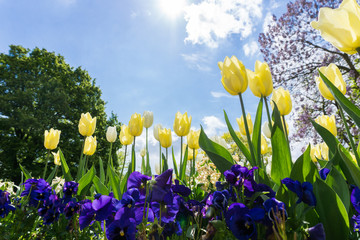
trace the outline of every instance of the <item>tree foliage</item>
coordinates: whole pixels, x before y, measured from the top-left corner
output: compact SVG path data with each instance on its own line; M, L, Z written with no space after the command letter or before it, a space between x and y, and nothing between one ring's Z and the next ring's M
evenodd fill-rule
M343 0L296 0L296 1L288 3L286 12L280 17L273 16L264 32L259 35L260 50L263 55L264 59L270 66L274 80L275 87L279 86L283 86L291 91L294 105L293 116L295 120L296 132L293 137L297 141L303 141L304 138L317 139L315 132L311 126L309 119L313 119L322 114L336 114L337 108L334 102L323 99L317 89L314 77L318 75L317 71L319 67L335 63L341 71L347 84L347 95L354 102L359 102L360 75L357 69L355 56L351 56L339 51L321 37L318 31L309 26L311 21L317 20L319 9L323 7L337 8ZM347 137L343 135L339 138L347 143ZM355 128L352 128L353 134L357 135ZM354 124L349 120L350 126Z
M20 46L11 45L8 54L0 53L0 173L14 181L19 182L20 172L19 163L36 176L43 172L46 151L44 147L44 131L52 128L61 130L60 142L58 146L63 152L72 171L75 172L80 155L83 138L78 132L78 125L81 114L88 112L97 118L96 134L98 142L97 155L105 155L108 147L105 137L106 127L110 124L114 125L119 124L115 114L108 121L105 111L105 103L101 98L101 90L95 84L95 80L91 78L87 72L80 67L74 68L66 63L64 57L43 49L36 48L31 51ZM95 160L97 156L91 156ZM51 155L51 163L53 158Z

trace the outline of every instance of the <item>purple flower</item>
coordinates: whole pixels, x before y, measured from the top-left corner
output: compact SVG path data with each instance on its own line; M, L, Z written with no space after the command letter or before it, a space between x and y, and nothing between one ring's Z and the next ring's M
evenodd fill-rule
M274 198L269 198L271 199L267 199L263 204L266 215L265 220L266 225L267 224L272 224L270 223L274 222L274 218L277 218L277 213L280 213L282 217L283 211L285 215L285 219L287 218L287 214L286 207L284 203ZM274 215L275 213L275 217Z
M287 188L297 194L298 198L299 198L297 202L298 203L300 203L302 201L310 206L316 206L316 200L315 196L313 192L313 187L311 183L309 182L303 182L302 185L299 181L295 180L295 181L289 178L284 178L281 182L286 185Z
M43 217L43 223L46 225L52 224L53 222L57 220L60 214L61 208L61 202L56 194L53 194L49 196L49 198L44 201L42 206L38 208L38 214Z
M351 195L351 202L353 205L355 209L359 214L360 212L360 190L357 186L353 188Z
M155 215L159 220L161 215L161 221L165 223L167 223L175 220L177 214L179 210L179 206L180 198L177 194L173 194L169 192L169 193L165 195L162 202L153 202L151 203L151 207Z
M127 185L127 189L135 188L142 189L145 187L147 181L150 180L151 180L152 177L145 175L144 175L139 172L136 171L131 173L128 179Z
M351 220L352 220L354 229L354 232L356 232L360 231L360 215L356 216L357 215L354 215Z
M76 200L74 197L73 199L69 201L66 205L64 209L64 214L67 219L71 219L75 213L78 213L80 209L80 205Z
M168 169L160 175L155 178L155 182L152 187L152 190L150 196L151 202L156 201L154 202L159 202L159 203L163 201L165 196L166 195L171 192L172 178L172 169Z
M122 239L135 240L136 230L136 223L134 218L134 214L133 210L125 207L126 208L121 208L116 214L113 222L107 227L106 232L106 236L108 240L120 240Z
M179 236L182 235L182 229L179 222L177 221L175 222L171 222L167 223L163 226L163 230L161 239L167 239L169 237L170 240L173 234L175 234Z
M213 194L212 202L212 206L216 206L214 207L222 211L225 211L227 207L228 201L230 197L230 195L228 191L226 190L222 190L224 191L215 191Z
M131 188L123 194L122 199L120 201L121 207L130 207L128 208L134 207L136 203L140 200L140 193L138 189L136 188Z
M308 239L311 240L326 240L326 238L324 228L322 223L320 223L308 229L308 231L309 235L310 235Z
M79 184L73 181L69 181L71 182L65 182L63 189L63 192L65 196L63 197L70 197L70 198L77 193L78 190L78 186Z
M327 177L328 173L329 175L330 169L324 168L319 171L319 176L320 174L321 179L325 181Z
M181 185L179 184L179 180L175 179L175 185L172 185L171 188L173 192L179 194L184 197L188 197L191 193L191 190L187 187L183 185Z
M12 206L9 197L9 193L5 191L0 190L0 216L3 218L11 211L15 210L15 207Z
M81 207L79 219L80 230L82 230L86 227L90 225L94 222L95 218L95 211L92 207L92 203L90 202L85 202Z
M27 179L24 184L25 186L25 190L21 193L21 197L28 196L29 196L29 205L37 207L40 201L42 201L46 199L50 196L51 192L51 188L49 184L43 179Z

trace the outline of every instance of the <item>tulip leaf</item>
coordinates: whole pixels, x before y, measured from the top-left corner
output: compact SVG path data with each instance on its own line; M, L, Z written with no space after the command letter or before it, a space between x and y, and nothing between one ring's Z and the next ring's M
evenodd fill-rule
M290 177L291 170L292 168L292 164L289 146L282 127L282 123L279 112L274 102L275 106L273 112L274 124L272 130L271 145L272 143L272 158L271 173L271 177L274 182L279 185L281 184L281 180L284 178Z
M319 216L319 220L323 224L326 236L326 239L334 240L343 239L348 239L349 231L349 218L345 206L340 198L332 188L319 178L318 177L314 185L314 193L317 201L316 210Z
M99 157L99 161L100 175L100 181L103 183L105 183L105 173L102 159L100 158L102 157Z
M168 171L168 163L165 155L163 154L162 153L162 159L163 167L163 171L164 173L167 169Z
M183 165L181 169L180 176L180 180L183 181L185 177L186 169L188 158L188 146L186 146L184 155L183 164Z
M173 146L172 149L172 155L173 163L173 167L175 171L176 177L180 179L180 176L179 175L176 161Z
M220 172L223 173L227 170L229 170L234 163L234 161L231 155L225 148L218 144L210 140L205 133L201 125L201 130L199 138L199 146L205 151L209 158L215 165Z
M224 109L224 115L227 126L230 134L232 138L241 151L244 155L246 159L250 162L252 166L255 166L255 162L254 161L251 157L251 155L248 149L241 141L236 134L231 124L225 111Z
M339 163L340 167L344 174L350 184L355 184L356 186L360 186L360 170L356 163L352 160L350 159L352 158L345 148L340 144L339 143L338 150L340 156L339 159Z
M95 175L93 179L93 183L98 194L99 193L103 195L108 195L109 193L109 191L107 187L102 183L100 178L99 177Z
M69 182L67 181L72 181L73 179L71 175L70 170L67 164L64 156L60 148L59 150L60 158L62 170L65 180L65 181Z
M354 121L359 128L360 126L360 109L357 107L341 93L339 89L335 86L334 86L332 82L328 80L326 76L324 75L319 71L320 76L336 100L340 105L349 115Z
M58 165L55 165L55 166L50 174L46 180L46 182L51 183L54 177L58 167Z
M80 179L78 183L79 183L78 188L78 195L85 195L87 191L90 187L90 183L91 184L96 173L96 168L95 170L94 164L89 171Z
M252 139L252 143L254 147L256 160L255 161L257 166L259 166L263 167L263 165L261 159L261 125L263 106L263 97L261 97L259 102L255 119L253 130Z
M25 179L31 179L32 178L31 174L27 171L25 167L23 167L20 163L19 165L20 167L23 173L24 173Z
M297 180L301 182L307 181L306 182L314 183L316 179L316 177L320 177L319 176L317 169L310 156L310 145L309 145L304 153L297 159L292 168L290 176L291 179L296 180Z
M342 201L348 213L350 206L350 195L348 187L346 181L339 171L335 168L332 168L327 177L325 182L335 191Z
M111 166L108 165L107 168L107 174L109 177L110 185L114 194L114 196L116 199L120 199L121 188L119 176L115 173L111 167ZM129 169L124 179L127 183L127 178L129 177L129 173L130 169Z

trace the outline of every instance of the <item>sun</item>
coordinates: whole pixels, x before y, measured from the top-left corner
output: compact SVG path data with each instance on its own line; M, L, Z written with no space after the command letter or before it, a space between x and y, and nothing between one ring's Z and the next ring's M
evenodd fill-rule
M185 6L186 6L186 0L159 0L159 5L163 13L164 12L168 17L172 18L175 18L181 15Z

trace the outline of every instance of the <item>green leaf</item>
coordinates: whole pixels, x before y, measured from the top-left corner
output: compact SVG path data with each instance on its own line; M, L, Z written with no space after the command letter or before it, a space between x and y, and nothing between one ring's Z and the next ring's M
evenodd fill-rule
M120 199L120 197L121 189L119 176L113 171L109 165L107 167L107 174L109 177L110 185L114 194L114 196L116 199ZM126 179L125 181L127 182L127 177L128 178L130 174L129 171L131 171L130 166L132 165L129 165L128 173L127 173L125 178L123 179Z
M259 102L255 119L252 137L252 143L254 147L255 155L255 156L257 159L255 161L257 165L257 166L261 166L263 167L261 163L261 125L263 106L263 98L261 97Z
M342 201L345 207L347 212L349 211L350 203L350 195L348 187L348 185L345 180L343 176L341 174L336 168L332 168L327 177L325 182L335 191Z
M24 173L25 179L31 179L32 177L30 173L24 168L26 167L23 167L20 163L19 165L20 167L23 173Z
M312 125L313 125L316 130L320 135L329 148L330 157L336 153L339 142L333 134L328 130L315 122L316 121L311 120Z
M292 164L289 146L283 130L282 123L279 112L277 108L275 102L275 107L273 111L274 124L272 130L271 145L272 143L272 158L271 173L271 177L274 182L279 185L281 184L281 180L284 178L290 177L291 170Z
M168 170L168 163L165 155L162 153L163 168L163 172L167 170Z
M360 170L358 166L350 159L346 149L340 144L339 145L338 149L339 155L339 163L340 167L344 174L350 184L355 184L356 186L360 186Z
M56 171L58 167L58 165L55 165L54 169L52 171L49 176L46 180L46 182L50 183L50 185L55 175Z
M180 178L178 171L177 165L174 153L174 150L172 146L172 155L173 163L173 167L175 171L175 173L177 178Z
M336 100L340 105L349 115L354 121L359 128L360 126L360 109L357 107L340 92L338 88L333 85L327 78L325 75L324 75L319 71L320 76L331 92Z
M103 183L105 183L105 173L102 159L100 158L102 157L99 157L99 161L100 175L100 181Z
M108 189L101 181L99 177L95 175L93 179L93 183L98 194L99 193L103 195L107 195L109 194L109 190Z
M248 149L247 148L241 141L236 134L231 124L225 111L224 109L224 115L227 126L230 134L232 138L241 151L244 155L246 159L250 162L253 167L256 161L251 158L251 155Z
M310 145L309 145L305 152L297 159L292 168L290 176L291 179L300 181L301 182L308 181L306 182L314 183L316 179L316 177L319 177L318 171L310 156Z
M93 165L89 171L80 179L78 183L79 183L78 188L78 195L85 195L90 186L96 173L96 171L94 165Z
M199 144L202 149L203 149L210 159L215 165L219 171L223 174L226 170L229 170L234 163L234 161L231 155L225 148L218 144L210 140L205 133L201 125L201 130L199 140Z
M188 158L188 146L186 146L184 155L183 164L182 168L181 168L182 170L180 174L180 180L183 181L185 177L186 169Z
M349 218L345 207L342 201L335 191L323 181L318 177L314 185L314 192L317 201L316 210L319 216L320 222L323 223L324 229L325 229L326 239L333 240L344 239L348 239L349 231Z
M69 168L67 164L64 156L60 148L59 150L60 158L62 170L65 180L65 181L69 182L67 181L72 181L73 179L70 172Z

